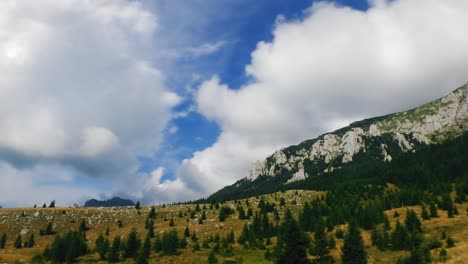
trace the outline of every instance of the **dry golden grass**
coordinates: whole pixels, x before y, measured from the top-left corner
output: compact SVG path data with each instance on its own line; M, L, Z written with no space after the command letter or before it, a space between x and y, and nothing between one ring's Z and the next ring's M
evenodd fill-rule
M0 234L5 232L8 236L6 249L0 249L0 263L13 263L18 262L27 263L34 255L42 253L46 245L50 244L54 236L39 236L39 230L45 228L49 221L56 225L54 230L59 233L63 233L71 229L78 229L81 220L85 219L89 229L87 235L89 248L94 249L94 242L99 234L104 234L107 226L110 230L109 240L117 236L126 236L134 227L143 239L147 232L144 228L144 223L151 207L143 207L140 211L140 215L134 208L118 207L114 208L35 208L0 209ZM216 209L206 211L207 220L200 225L197 218L187 220L189 207L192 212L196 205L172 205L164 207L157 206L157 218L155 222L155 234L174 228L169 226L169 218L174 217L176 230L181 238L184 229L187 225L191 232L195 231L199 239L199 243L209 236L219 234L222 238L231 230L235 231L236 239L241 232L243 225L250 220L239 220L236 213L223 222L218 221L218 213ZM439 238L444 230L455 239L456 246L447 250L449 258L446 263L467 263L468 257L468 218L467 213L468 203L456 205L461 214L449 219L445 211L439 211L439 217L423 221L424 234L426 238L435 237ZM155 253L151 253L150 263L206 263L210 249L192 252L192 243L189 238L189 245L176 256L161 256ZM287 205L297 218L304 202L324 194L323 192L305 191L286 191L264 196L267 201L275 201L278 205L281 197L285 198ZM383 252L376 249L370 242L370 232L362 231L370 263L394 263L400 256L407 256L408 252L387 250ZM264 259L264 250L246 250L236 244L234 248L236 256L229 258L217 257L221 260L230 259L240 260L244 263L271 263ZM36 245L32 248L14 249L13 243L17 235L25 228L29 229L28 234L23 236L23 240L28 239L31 232L35 234ZM399 220L403 222L407 208L398 208L386 212L393 228L396 220L393 216L395 211L399 212ZM91 253L78 259L79 263L108 263L99 260L97 253ZM343 240L336 239L337 247L331 251L331 255L339 263ZM255 212L259 197L249 198L249 203ZM438 252L433 250L433 259L438 261ZM415 211L420 213L420 207L409 207ZM116 221L123 221L123 227L119 228ZM182 218L178 217L180 211L187 215ZM134 263L130 258L121 263ZM281 217L285 209L279 207ZM235 207L233 201L226 204ZM201 217L201 212L197 212L197 217ZM245 200L241 200L245 208ZM298 203L293 205L293 199ZM168 220L162 221L165 216ZM24 212L25 217L20 216ZM340 227L345 230L345 226Z

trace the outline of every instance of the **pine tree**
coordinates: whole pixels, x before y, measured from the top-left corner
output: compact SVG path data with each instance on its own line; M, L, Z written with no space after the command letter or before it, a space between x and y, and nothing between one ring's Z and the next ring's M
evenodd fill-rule
M389 220L387 216L385 214L384 216L384 230L388 230L387 231L391 229Z
M51 201L50 205L49 203L49 208L55 208L55 200L53 200L54 201Z
M109 242L107 239L106 240L102 234L100 234L95 243L95 247L96 251L99 255L102 260L106 260L106 256L109 250Z
M14 247L17 248L17 249L22 247L22 240L21 235L18 235L14 243Z
M307 256L307 249L309 246L310 241L308 236L301 228L297 222L292 216L291 212L288 207L285 216L284 221L281 225L278 232L278 237L277 244L275 248L276 263L308 263Z
M244 210L242 206L241 206L238 208L239 216L238 218L241 220L243 220L247 218Z
M325 231L324 225L322 221L319 221L316 228L314 235L314 241L313 254L321 259L322 259L329 254L328 242L327 237Z
M426 207L424 206L422 206L421 218L425 220L429 220L430 219L430 215Z
M184 230L184 237L189 237L190 235L190 231L188 226L186 226Z
M153 219L157 218L156 217L156 210L154 206L152 206L148 215L148 218Z
M7 234L5 233L3 233L0 239L0 249L4 249L6 245L7 238Z
M140 210L141 208L140 201L137 201L136 205L135 203L135 209Z
M149 234L150 238L154 238L155 235L154 230L154 220L152 219L150 219L148 223L148 236Z
M113 239L112 245L109 250L107 257L108 262L111 263L115 263L119 261L119 253L121 245L121 241L120 236L115 236L114 241Z
M79 231L81 232L85 232L89 229L88 228L84 219L80 222Z
M208 264L217 264L218 262L218 260L215 254L214 250L212 250L209 255L208 258Z
M366 264L367 262L366 253L364 249L364 243L360 232L356 223L353 221L349 223L348 229L348 233L344 240L344 244L342 248L342 260L343 264Z
M173 219L172 217L169 223L169 226L172 227L175 225L174 221L174 217Z
M434 217L432 218L438 217L437 210L437 208L434 203L431 203L429 208L430 212L430 217Z
M418 233L422 232L421 223L416 213L412 210L407 210L406 214L405 225L407 229L410 233Z
M153 250L157 253L162 251L162 241L160 236L158 235L156 235L156 238L153 246Z
M163 254L168 255L175 255L177 254L177 250L179 246L179 241L176 230L174 229L164 233L162 241L162 250Z
M30 248L34 247L35 244L35 240L34 233L32 233L29 238L27 242L25 242L25 247Z
M131 258L135 257L138 250L140 246L141 242L135 229L132 229L130 233L128 234L124 256L127 258Z
M397 220L395 228L396 229L392 232L391 239L392 248L395 250L399 250L408 249L410 248L409 241L409 236L408 231L405 227L401 225L399 221Z

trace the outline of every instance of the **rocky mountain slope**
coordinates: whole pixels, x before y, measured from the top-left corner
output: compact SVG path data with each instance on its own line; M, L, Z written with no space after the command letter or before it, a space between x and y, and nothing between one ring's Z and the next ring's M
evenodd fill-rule
M260 188L265 182L273 181L277 184L287 184L308 179L342 169L357 160L371 160L387 162L391 162L394 157L403 153L413 153L425 146L443 142L448 139L457 138L468 130L468 83L444 97L411 110L355 122L348 126L330 133L324 134L314 139L308 140L294 146L290 146L277 151L262 161L257 161L250 170L248 176L216 193L211 197L219 197L227 188L231 191L235 188Z

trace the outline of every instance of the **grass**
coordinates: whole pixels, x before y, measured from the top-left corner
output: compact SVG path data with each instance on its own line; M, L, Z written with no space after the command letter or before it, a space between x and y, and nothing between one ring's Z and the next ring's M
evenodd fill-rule
M137 209L124 207L115 208L30 208L0 209L0 234L5 232L8 236L6 249L0 249L0 263L28 263L34 255L41 254L46 246L53 240L54 236L39 236L39 230L45 228L49 220L56 226L54 230L58 233L64 233L71 229L78 229L81 220L85 218L88 228L87 235L89 248L94 250L94 243L99 234L104 234L108 226L110 232L109 239L112 240L116 235L126 237L130 230L135 228L141 238L145 237L144 223L151 207L142 207L139 215ZM191 232L195 231L199 239L199 243L210 236L218 234L223 238L232 228L237 239L244 224L250 220L239 220L236 213L232 215L224 222L218 221L218 213L216 209L206 210L207 218L202 225L198 224L197 217L201 216L201 212L197 212L196 218L187 220L189 208L193 212L195 204L182 205L157 206L157 218L155 222L155 234L161 233L172 228L169 224L170 217L174 217L176 230L181 238L184 229L187 225ZM447 263L463 263L468 257L468 218L467 213L468 203L456 204L460 214L448 219L446 212L439 210L439 217L428 220L422 220L425 238L439 238L444 231L455 240L455 247L446 249L449 257ZM279 198L285 198L287 207L291 208L293 214L297 217L305 201L310 200L317 196L322 196L323 192L305 191L296 191L292 190L263 196L268 201L275 201L282 217L286 207L279 207ZM192 243L189 238L189 245L176 256L162 256L152 252L150 258L150 263L206 263L210 249L192 252ZM370 232L362 231L368 255L369 263L395 263L399 257L408 255L408 252L398 251L379 251L370 243ZM217 255L219 262L228 261L238 261L238 263L272 263L264 259L265 250L248 250L235 243L234 249L235 255L228 257ZM30 230L23 238L23 242L31 233L35 234L36 245L32 248L15 249L12 244L19 232L26 228ZM397 219L403 223L407 207L387 211L386 213L393 228ZM79 263L108 263L103 261L99 262L98 254L91 253L78 259ZM336 239L336 249L331 250L331 255L339 263L343 239ZM256 209L259 198L255 197L248 199L252 209ZM432 250L433 259L438 260L437 250ZM116 220L121 220L124 225L120 228L117 224ZM180 211L187 215L182 218L177 217ZM419 214L421 207L411 207ZM397 218L393 217L395 210L401 215ZM235 201L225 203L230 206L235 206ZM126 259L124 263L133 263L132 259ZM245 198L242 202L245 209ZM293 205L293 199L298 203ZM270 252L274 247L269 246ZM163 218L169 219L164 222ZM344 225L341 229L345 230ZM204 205L209 208L208 204Z

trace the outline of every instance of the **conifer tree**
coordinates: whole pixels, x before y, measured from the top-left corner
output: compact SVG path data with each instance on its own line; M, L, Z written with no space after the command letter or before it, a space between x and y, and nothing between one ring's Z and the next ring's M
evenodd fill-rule
M155 236L154 229L154 220L152 219L150 219L148 223L148 236L149 234L150 238L153 238Z
M6 245L7 238L7 234L5 233L3 233L0 239L0 249L4 249Z
M17 249L22 247L22 240L21 235L18 235L14 243L14 247L17 248Z
M278 234L278 239L277 244L275 248L276 263L308 263L307 256L307 250L309 246L310 241L308 236L301 228L297 222L292 216L291 212L288 208L285 214L284 220L279 229Z
M163 236L162 243L162 250L163 254L168 255L176 255L178 251L177 250L179 246L179 241L176 230L172 228L172 230L165 232Z
M408 249L409 247L409 242L408 244L409 237L407 229L397 220L396 224L395 229L392 233L391 238L392 248L395 250L399 250Z
M407 210L406 214L405 225L407 229L410 233L419 233L422 231L421 224L421 223L416 213L412 210Z
M120 236L115 236L114 241L113 239L112 245L109 250L107 257L108 262L111 263L115 263L119 261L119 253L121 245L121 241Z
M88 228L84 219L80 222L79 230L80 232L84 232L88 230Z
M218 260L215 254L214 250L212 250L209 255L208 258L208 264L217 264L218 262Z
M438 217L437 210L437 208L434 203L431 203L429 208L430 212L430 217L434 217L432 218Z
M25 247L30 248L34 247L35 244L35 240L34 233L32 233L29 238L27 242L25 242Z
M96 251L99 255L101 259L101 260L105 260L109 250L110 244L109 246L109 241L101 234L100 234L95 243L95 247Z
M162 251L162 241L160 235L156 235L156 238L153 246L153 250L157 253Z
M314 235L314 242L313 251L312 253L320 259L324 259L324 257L328 255L329 251L327 236L326 235L324 225L322 221L319 221L316 228Z
M190 235L190 231L188 226L186 226L184 230L184 237L189 237Z
M156 217L156 210L154 206L152 206L148 215L148 218L153 219L157 218Z
M344 240L344 244L342 248L342 260L343 264L366 264L367 260L366 253L364 249L364 243L360 232L357 225L354 221L350 221L348 228L348 233Z
M239 206L238 210L239 214L238 218L241 220L243 220L247 218L245 212L245 211L242 206Z
M132 229L130 233L128 234L125 251L124 256L127 258L131 258L135 257L138 250L140 246L141 242L135 229Z
M140 210L141 208L140 201L137 201L136 205L135 203L135 209Z

